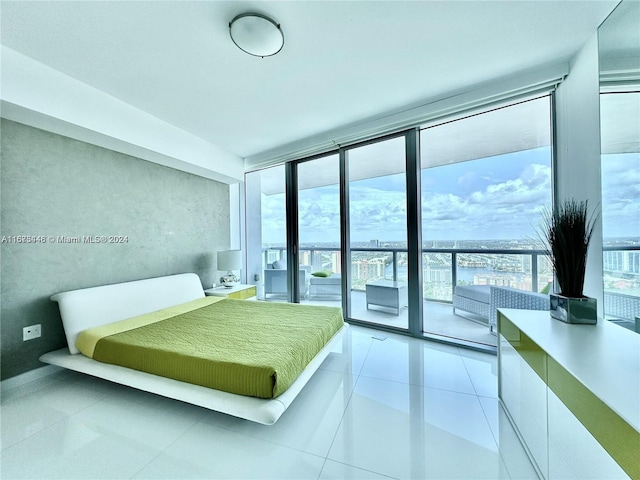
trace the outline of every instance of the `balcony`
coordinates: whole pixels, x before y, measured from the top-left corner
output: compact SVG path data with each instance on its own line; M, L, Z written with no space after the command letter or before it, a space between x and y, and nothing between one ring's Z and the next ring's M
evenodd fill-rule
M423 286L423 331L428 334L484 345L496 346L496 337L490 334L486 319L459 311L454 315L452 305L453 294L456 285L490 285L507 286L528 291L543 291L553 280L551 265L543 251L518 248L510 249L424 248L422 262ZM402 248L384 247L360 247L351 249L350 318L375 324L404 329L408 328L408 308L402 308L398 311L382 307L367 308L365 291L367 283L384 279L407 283L407 250ZM328 247L315 247L300 249L300 264L307 266L310 272L321 270L340 272L341 251ZM341 295L312 296L304 295L301 299L301 303L342 306ZM630 297L623 291L607 289L605 296L605 312L614 311L614 302L620 301L620 295ZM263 266L285 256L285 248L263 249ZM640 275L632 276L615 285L634 285L640 289ZM633 251L640 251L638 247L619 250L607 246L604 252ZM640 304L639 290L632 290L632 298ZM280 297L269 297L269 300L284 301L284 296Z
M489 332L487 319L468 313L461 312L453 313L452 302L455 285L473 284L502 285L531 290L534 284L539 291L551 281L551 269L542 251L522 250L452 249L432 248L423 250L423 329L425 333L473 343L496 347L496 337ZM408 328L408 308L402 308L397 312L388 308L373 306L367 308L365 291L367 283L383 279L406 283L408 279L407 272L407 250L402 248L382 247L351 248L350 318L385 326L404 329ZM315 247L300 250L300 264L308 267L310 271L325 270L340 272L340 251L333 248ZM301 298L302 303L342 306L341 295L319 297L306 295ZM263 265L284 257L284 248L263 249ZM269 297L270 300L286 300L282 297Z

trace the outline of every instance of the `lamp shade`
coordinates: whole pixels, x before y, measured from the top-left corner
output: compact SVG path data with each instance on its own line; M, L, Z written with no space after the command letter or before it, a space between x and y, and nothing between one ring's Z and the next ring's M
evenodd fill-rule
M217 251L217 269L220 271L229 271L240 270L242 267L242 257L241 250L229 250L225 251Z
M249 54L262 57L271 56L277 53L282 49L284 42L284 36L279 24L266 16L256 13L244 13L235 17L229 24L230 35L232 40L240 49Z

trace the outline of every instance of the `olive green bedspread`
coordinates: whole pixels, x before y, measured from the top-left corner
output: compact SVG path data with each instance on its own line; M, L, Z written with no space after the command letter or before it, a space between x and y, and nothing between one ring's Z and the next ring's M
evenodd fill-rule
M95 343L92 359L233 393L262 398L274 398L284 392L295 380L313 358L343 325L341 308L225 299L201 307L202 301L193 310L157 321L158 312L152 313L156 318L151 324L140 326L139 316L135 320L131 329L99 338Z

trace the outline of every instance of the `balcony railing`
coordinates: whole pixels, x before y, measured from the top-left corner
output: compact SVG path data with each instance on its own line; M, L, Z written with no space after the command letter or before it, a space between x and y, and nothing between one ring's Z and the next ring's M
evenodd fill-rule
M459 249L425 248L423 252L423 269L424 299L451 302L455 285L464 283L507 285L532 290L538 290L552 280L551 269L543 251L527 249ZM351 277L353 290L364 290L366 282L385 278L396 281L407 281L407 250L403 248L375 247L352 247L351 252ZM300 248L300 265L310 265L311 271L322 270L340 271L340 250L329 247ZM283 258L286 250L282 248L264 248L263 253L263 266ZM476 269L477 279L467 280L469 269Z
M455 286L462 284L484 284L508 286L531 291L542 291L553 279L551 265L544 251L531 249L497 249L423 248L423 296L426 301L451 302ZM381 247L352 247L351 252L351 289L364 291L366 282L381 279L407 282L407 250L403 248ZM312 272L318 270L330 270L338 273L341 269L340 250L332 247L300 248L300 265L309 265ZM632 292L640 291L640 266L633 266L640 261L640 246L604 247L603 252L615 252L625 258L610 255L608 261L639 270L628 275L613 273L613 278L637 286ZM263 266L276 260L284 258L286 251L284 247L263 248ZM624 293L624 291L604 285L607 292ZM605 271L608 262L605 258Z

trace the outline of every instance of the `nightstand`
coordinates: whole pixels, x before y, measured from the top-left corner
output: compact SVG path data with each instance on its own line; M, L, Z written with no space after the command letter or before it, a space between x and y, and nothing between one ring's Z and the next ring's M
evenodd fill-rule
M256 285L251 285L239 284L229 288L225 287L215 287L210 289L204 290L205 295L210 296L215 296L236 299L242 300L249 299L255 299L256 295Z

